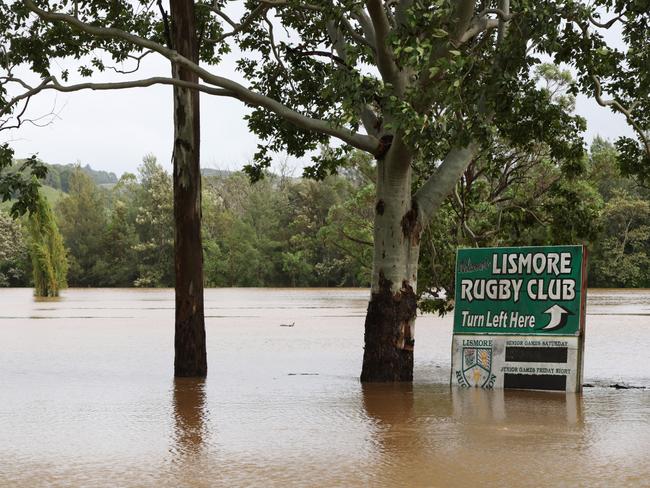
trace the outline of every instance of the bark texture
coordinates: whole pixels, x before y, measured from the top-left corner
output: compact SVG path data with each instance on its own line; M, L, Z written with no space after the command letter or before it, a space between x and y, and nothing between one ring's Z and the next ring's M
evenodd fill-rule
M201 195L199 92L176 86L174 90L174 135L173 168L175 234L175 352L174 371L176 377L206 377L207 371L203 293L203 263L201 233ZM194 5L193 0L170 0L171 24L171 39L174 49L180 54L198 63L198 45L195 26ZM198 76L181 65L173 65L173 77L198 84Z
M413 377L413 352L414 346L413 327L415 319L417 302L415 292L409 284L404 281L403 288L398 292L393 294L391 281L385 280L382 275L380 285L380 291L372 293L366 316L364 340L365 344L361 382L378 382L411 381Z

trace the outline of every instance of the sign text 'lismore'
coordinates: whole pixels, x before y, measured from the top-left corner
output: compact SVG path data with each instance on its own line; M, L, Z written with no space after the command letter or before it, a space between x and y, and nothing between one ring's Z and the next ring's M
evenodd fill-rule
M576 281L571 278L556 278L552 279L534 278L528 281L526 287L522 290L524 279L520 278L491 278L487 279L462 279L460 284L461 288L461 298L470 302L474 300L498 300L519 302L521 293L525 292L530 300L573 300L576 295ZM571 273L571 253L514 253L510 254L492 255L492 275L542 275L559 277Z

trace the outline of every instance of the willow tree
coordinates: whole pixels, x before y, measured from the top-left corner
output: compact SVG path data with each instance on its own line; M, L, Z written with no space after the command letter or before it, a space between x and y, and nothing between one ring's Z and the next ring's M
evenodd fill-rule
M572 90L582 89L602 104L624 114L639 136L626 142L630 160L638 161L647 145L647 47L648 1L622 2L611 0L550 2L497 0L493 1L445 0L310 0L250 0L234 8L235 1L215 0L195 1L201 63L164 44L164 17L150 1L126 2L20 0L15 2L2 28L11 40L10 60L28 63L42 78L41 83L32 86L9 75L4 83L15 83L25 91L4 102L14 113L20 104L42 90L110 89L168 84L237 99L249 106L248 126L263 140L248 171L256 179L270 163L273 151L283 150L299 158L334 137L342 143L325 157L316 158L305 174L320 177L337 169L346 151L356 148L372 155L377 161L372 289L366 320L362 381L395 381L412 379L418 258L422 232L471 162L489 151L495 139L521 150L544 143L553 158L579 161L583 156L582 119L566 114L534 79L534 68L549 56L573 66L579 74ZM72 82L69 72L55 73L49 61L50 56L89 55L79 72L89 77L106 66L98 51L115 60L138 59L149 53L163 57L195 74L194 81L165 76L111 83ZM243 83L230 79L208 65L218 63L220 53L235 55ZM618 22L623 24L623 42L632 48L622 52L607 46L602 32ZM412 174L415 163L428 169L428 175L414 188ZM630 80L643 80L641 87Z
M33 209L29 216L27 228L29 232L30 240L29 246L33 270L34 290L34 295L41 297L57 297L61 288L66 288L66 278L68 266L64 244L51 208L45 197L40 193Z

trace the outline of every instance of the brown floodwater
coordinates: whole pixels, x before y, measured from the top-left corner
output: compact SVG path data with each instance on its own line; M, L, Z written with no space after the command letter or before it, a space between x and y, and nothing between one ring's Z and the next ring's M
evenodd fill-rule
M367 291L346 289L221 289L206 291L209 375L205 381L173 379L173 291L167 290L69 289L57 300L34 300L29 289L0 289L0 486L170 486L396 486L400 487L497 486L650 486L650 291L589 290L585 367L586 388L582 394L511 391L462 390L449 387L451 331L451 317L420 316L416 329L415 380L412 385L361 385L359 381ZM614 384L640 388L615 389Z

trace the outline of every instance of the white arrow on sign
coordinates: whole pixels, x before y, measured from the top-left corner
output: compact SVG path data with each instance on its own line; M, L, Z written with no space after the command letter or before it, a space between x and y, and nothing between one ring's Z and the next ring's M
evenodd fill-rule
M556 304L542 313L550 314L550 320L548 324L541 329L549 331L558 329L563 327L566 323L568 316L572 314L570 311Z

